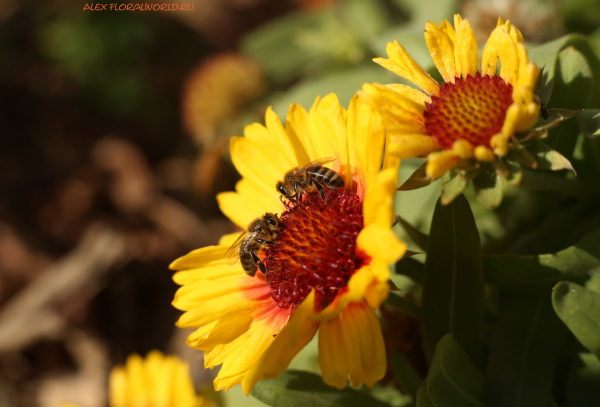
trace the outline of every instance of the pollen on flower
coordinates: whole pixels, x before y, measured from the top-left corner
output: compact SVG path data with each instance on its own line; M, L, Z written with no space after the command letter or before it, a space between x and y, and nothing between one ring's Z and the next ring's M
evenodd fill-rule
M313 288L324 306L332 301L340 289L345 288L352 274L367 260L366 255L357 249L356 239L363 226L362 202L356 193L328 191L324 200L317 192L305 193L299 205L286 204L286 211L280 216L286 226L279 239L267 249L265 262L266 268L266 280L270 286L272 298L276 301L279 307L286 308L298 306Z
M473 147L480 146L490 147L490 139L502 129L508 107L512 104L512 85L506 82L499 76L491 76L477 73L473 76L469 75L465 79L456 78L455 83L446 83L441 89L439 96L432 96L432 102L426 104L427 109L424 114L427 133L437 139L439 145L445 150L451 150L455 141L462 139L467 140Z

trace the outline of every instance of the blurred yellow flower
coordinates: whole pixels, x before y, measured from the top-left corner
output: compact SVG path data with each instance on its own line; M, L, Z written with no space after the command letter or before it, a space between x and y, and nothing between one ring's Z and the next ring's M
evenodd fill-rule
M110 376L110 407L212 407L212 403L201 396L197 396L191 379L188 364L175 356L165 356L159 351L154 350L149 353L145 359L136 354L129 356L125 366L118 366L113 369Z

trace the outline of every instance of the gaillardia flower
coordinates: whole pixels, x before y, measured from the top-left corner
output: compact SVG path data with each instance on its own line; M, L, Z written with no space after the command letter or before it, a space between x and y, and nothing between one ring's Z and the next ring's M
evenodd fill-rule
M221 238L219 245L198 249L172 263L171 268L175 270L174 281L182 286L177 292L172 305L185 312L177 323L180 328L198 328L187 338L188 345L205 351L205 367L222 366L213 384L217 390L230 388L240 383L246 395L260 379L274 377L282 373L296 353L308 343L319 329L319 361L324 382L339 388L346 387L349 377L355 387L364 383L370 387L385 374L386 364L382 333L375 311L388 295L390 273L388 265L394 263L404 254L406 247L392 232L393 202L397 179L395 158L386 159L381 170L384 141L384 131L378 114L355 96L347 111L341 107L336 96L332 94L315 102L309 112L294 103L290 108L284 127L270 107L266 113L266 127L256 123L246 127L244 136L231 139L231 158L242 178L236 186L236 192L221 193L217 198L221 209L238 227L246 228L252 220L267 213L277 213L285 225L275 243L258 252L266 269L249 278L239 262L229 266L226 252L239 234L227 235ZM305 191L297 204L281 199L275 185L292 169L326 157L334 160L327 165L345 180L345 186L336 190L324 189L324 199L318 191Z
M135 354L128 357L125 366L118 366L113 369L110 376L109 385L110 407L212 407L212 403L201 396L197 396L191 379L188 365L175 356L165 356L160 352L155 350L150 352L145 359Z
M480 64L476 39L468 21L456 14L454 18L454 29L447 20L439 26L431 21L425 25L425 39L432 58L444 81L442 86L411 58L403 47L396 41L387 45L388 59L376 57L375 62L418 86L421 90L402 84L387 85L365 84L360 92L361 98L381 113L389 136L389 153L401 158L427 156L427 163L415 175L408 189L428 183L445 175L442 185L442 202L448 203L463 190L467 180L473 179L476 192L492 189L506 180L517 185L521 178L520 163L536 169L536 159L523 148L529 140L546 136L545 132L529 132L538 120L541 105L534 91L538 77L538 67L530 61L520 31L508 21L499 20L482 51ZM489 206L496 206L501 201L501 187L500 194L478 193L478 198Z

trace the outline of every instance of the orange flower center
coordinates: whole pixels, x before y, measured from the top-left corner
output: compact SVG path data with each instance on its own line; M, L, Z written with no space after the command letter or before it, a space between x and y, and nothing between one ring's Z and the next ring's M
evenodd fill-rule
M429 135L435 137L441 147L445 150L451 150L454 142L460 139L464 139L470 142L474 147L481 145L489 148L491 137L499 133L503 125L507 109L512 103L512 85L506 82L499 76L482 76L478 73L474 76L468 75L466 79L456 78L455 83L445 83L441 89L439 96L432 96L432 102L425 105L427 109L424 115L425 119L425 126Z
M324 307L333 300L340 289L344 288L352 275L367 259L365 254L357 250L356 239L363 226L362 202L356 193L328 191L323 201L318 192L305 193L299 205L285 203L286 211L280 216L286 226L278 240L266 250L265 266L267 271L265 277L271 289L271 295L280 308L297 307L314 288L317 295L317 303Z

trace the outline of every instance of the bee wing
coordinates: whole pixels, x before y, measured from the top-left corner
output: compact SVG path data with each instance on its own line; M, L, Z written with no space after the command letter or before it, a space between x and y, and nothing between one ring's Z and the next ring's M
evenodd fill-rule
M240 256L240 250L247 241L251 242L258 235L258 231L250 233L246 230L241 233L231 246L226 252L228 255L228 266L235 264L239 260Z
M323 158L321 159L317 159L294 171L288 178L292 178L300 174L313 167L322 166L333 161L335 161L335 158Z

